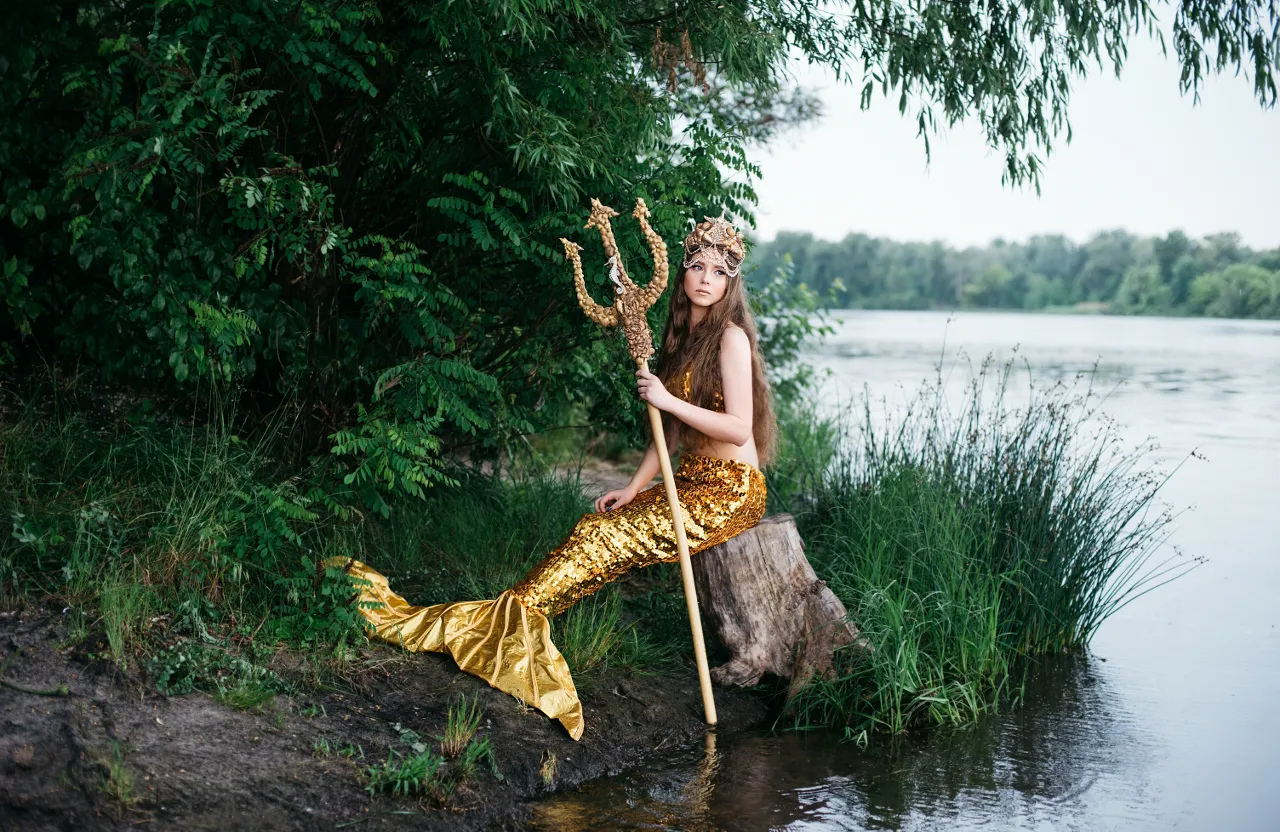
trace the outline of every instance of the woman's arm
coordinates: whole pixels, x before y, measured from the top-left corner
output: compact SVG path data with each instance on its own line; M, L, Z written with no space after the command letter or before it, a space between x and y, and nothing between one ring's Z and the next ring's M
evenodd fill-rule
M625 488L607 492L595 501L595 509L597 513L626 505L642 490L651 482L659 470L660 465L653 441L650 441L643 458L631 480ZM670 453L670 441L668 437L668 453Z
M642 460L631 480L626 488L633 494L643 490L652 480L659 470L660 465L655 448L654 441L650 441Z
M637 371L641 397L660 410L668 412L685 424L713 440L729 442L740 447L752 439L753 429L752 376L750 343L745 332L737 326L729 326L722 337L720 357L724 407L723 413L697 406L683 400L666 390L658 378L647 371Z

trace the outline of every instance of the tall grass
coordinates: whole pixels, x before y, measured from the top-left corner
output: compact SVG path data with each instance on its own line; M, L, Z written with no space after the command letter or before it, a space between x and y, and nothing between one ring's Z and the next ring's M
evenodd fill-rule
M842 599L873 649L843 651L835 674L808 687L790 705L796 723L845 726L855 736L877 730L900 731L916 723L965 723L997 702L1023 658L1084 647L1104 620L1126 603L1195 565L1176 554L1157 559L1173 516L1156 503L1165 478L1152 463L1150 442L1129 448L1099 409L1087 378L1041 390L1028 382L1026 405L1012 406L1015 366L985 364L979 369L958 404L950 404L942 379L926 387L899 413L875 413L866 395L860 413L826 421L810 418L788 427L786 455L779 471L778 508L794 511L814 567Z
M144 635L150 617L158 612L154 590L139 580L140 575L122 568L107 572L98 590L98 597L103 625L111 657L121 665L127 667L134 656L142 652Z
M834 675L813 683L790 702L790 715L798 724L843 726L856 735L924 723L964 723L999 701L1027 657L1085 646L1101 623L1121 606L1194 564L1156 558L1173 517L1155 502L1165 478L1150 465L1150 445L1128 447L1100 413L1088 382L1011 391L1014 368L985 365L954 405L939 380L896 413L873 413L869 397L858 412L828 421L793 409L785 421L783 456L768 472L771 510L795 513L813 566L842 599L873 649L842 651ZM84 620L103 629L113 657L122 662L157 645L158 678L173 689L228 684L217 658L232 636L292 644L344 643L359 627L347 587L315 565L330 555L355 555L388 575L397 591L416 604L494 598L562 540L589 505L579 479L533 469L499 477L466 470L451 472L458 485L395 502L389 519L347 512L337 497L272 459L266 439L245 443L219 418L198 428L123 421L104 429L70 410L10 412L0 422L0 507L13 526L0 543L0 596L52 597L84 611ZM688 631L674 566L637 572L554 620L553 638L583 678L614 667L654 672L688 658Z
M424 500L398 499L388 520L366 526L369 565L388 575L395 589L416 604L492 598L515 583L533 565L565 537L588 506L578 479L544 472L497 477L470 471L456 471L457 487L433 489Z
M0 509L13 531L0 540L0 600L54 598L77 609L104 632L112 657L124 664L143 650L153 623L166 628L166 637L189 635L207 643L238 630L272 638L319 639L356 631L355 617L319 591L333 580L314 567L334 547L348 553L356 542L342 522L340 505L326 506L331 497L306 486L268 453L269 434L252 443L240 440L225 415L215 408L198 426L158 422L152 417L107 419L72 406L56 397L36 395L0 420Z
M668 669L680 662L688 639L687 619L651 617L644 614L644 610L651 607L652 594L644 598L627 600L616 585L606 587L594 595L580 602L553 621L553 638L577 679L590 683L592 677L612 668L646 672Z

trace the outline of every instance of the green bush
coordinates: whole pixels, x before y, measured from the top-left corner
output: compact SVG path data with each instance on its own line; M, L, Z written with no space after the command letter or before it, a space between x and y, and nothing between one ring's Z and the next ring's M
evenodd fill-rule
M28 371L38 356L65 357L105 381L194 398L207 383L235 384L262 425L273 415L290 426L287 453L335 465L367 507L386 513L388 496L449 482L440 457L446 440L488 455L580 405L615 416L637 437L644 420L627 375L600 371L626 361L616 338L604 343L577 308L557 237L578 236L588 195L625 210L641 195L653 206L652 224L671 241L683 237L689 217L728 210L747 217L752 190L734 176L754 173L741 148L812 111L806 98L781 91L775 72L787 55L787 35L810 28L797 8L746 25L747 8L709 7L677 29L627 21L635 10L611 0L573 6L539 3L498 8L483 0L378 4L340 0L262 4L254 0L108 3L82 0L62 5L23 3L9 11L0 44L0 299L0 361ZM636 229L619 222L619 240L636 275L650 255ZM831 32L807 31L805 49L815 54ZM695 75L716 81L714 88L688 83ZM660 46L682 43L673 59ZM683 80L668 91L669 72Z

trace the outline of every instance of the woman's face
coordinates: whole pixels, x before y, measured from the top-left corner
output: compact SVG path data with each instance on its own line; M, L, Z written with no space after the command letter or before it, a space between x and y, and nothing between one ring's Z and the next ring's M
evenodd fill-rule
M705 253L699 253L688 268L684 272L683 284L685 293L694 306L709 308L722 299L726 293L729 276L723 263L714 257L708 258Z

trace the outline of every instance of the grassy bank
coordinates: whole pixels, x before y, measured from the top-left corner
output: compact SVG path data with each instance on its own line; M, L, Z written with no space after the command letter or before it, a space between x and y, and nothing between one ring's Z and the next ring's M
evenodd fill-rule
M1012 367L984 366L960 398L949 402L940 383L922 390L905 409L883 416L864 397L862 407L835 421L807 420L791 427L788 458L774 478L779 508L794 511L815 569L839 595L874 649L845 651L834 677L814 684L792 703L791 718L799 725L843 726L851 736L902 730L920 723L963 724L1013 694L1029 657L1083 648L1104 620L1128 602L1195 565L1192 561L1159 553L1173 516L1156 502L1165 477L1150 463L1153 446L1128 447L1098 409L1087 380L1011 392Z
M178 693L198 687L235 701L343 675L354 660L353 646L363 639L345 576L319 565L331 555L353 555L386 572L395 588L416 604L491 597L511 585L566 535L591 502L580 481L543 465L498 478L459 465L449 471L454 487L429 489L425 499L400 498L388 518L361 512L341 486L326 485L315 470L297 473L271 455L270 436L252 443L235 435L231 414L209 414L196 426L154 417L137 408L109 419L35 393L0 422L0 507L12 531L0 541L0 604L46 603L65 610L74 623L72 640L101 639L101 655L126 668L143 667L162 691ZM615 666L654 672L682 659L688 630L673 570L659 568L626 588L610 587L553 622L557 642L586 685L598 671ZM273 660L292 648L302 664L285 677L273 670Z
M222 418L207 418L197 427L131 416L105 420L34 398L0 424L0 506L13 525L0 547L0 589L7 603L54 602L77 622L72 639L100 638L103 655L124 666L144 666L162 692L206 689L233 705L349 672L362 636L343 575L317 565L331 554L353 555L385 571L395 588L417 604L495 597L563 538L590 504L580 479L537 465L495 478L460 466L449 472L456 485L398 502L388 518L362 514L312 471L299 475L274 462L267 442L244 442ZM784 420L784 456L769 472L771 510L795 513L815 568L841 597L874 650L844 652L836 676L811 685L787 710L794 724L839 726L856 737L926 723L965 723L1013 692L1025 658L1084 646L1102 621L1125 602L1189 565L1152 559L1171 518L1154 504L1162 480L1147 464L1149 447L1127 448L1099 416L1086 386L1032 390L1027 407L1010 407L1009 371L987 368L953 407L937 388L924 390L906 410L882 418L869 407L838 421L795 413ZM656 567L607 588L554 621L554 637L583 686L611 667L658 673L688 661L688 628L675 567ZM286 673L279 668L282 651L297 655Z
M233 639L340 646L359 634L355 617L339 599L342 581L317 567L318 560L359 546L360 536L352 510L273 461L265 442L244 442L224 420L215 418L197 427L160 423L148 417L105 419L35 395L0 424L0 506L13 530L0 545L0 597L7 601L55 601L69 608L84 633L99 627L106 636L107 656L125 667L181 636L208 643Z

